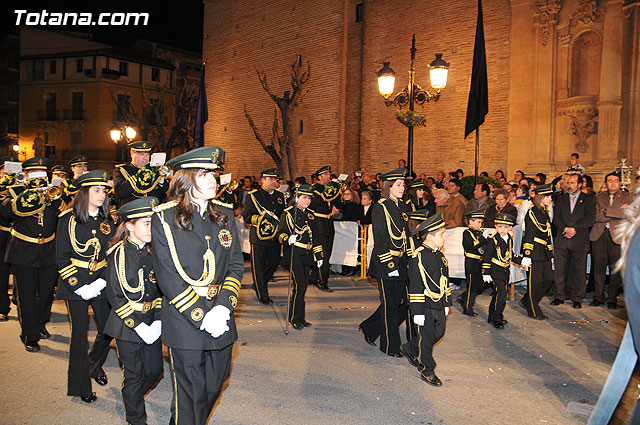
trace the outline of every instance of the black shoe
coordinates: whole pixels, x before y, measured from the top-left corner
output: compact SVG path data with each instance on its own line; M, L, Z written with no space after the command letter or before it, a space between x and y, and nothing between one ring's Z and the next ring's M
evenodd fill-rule
M8 314L0 314L0 321L8 321Z
M607 305L607 308L611 310L617 309L617 303L613 302L609 302Z
M429 375L425 376L426 375L421 374L421 379L429 384L433 386L439 387L442 386L442 381L434 374Z
M103 376L95 377L93 378L95 382L102 386L104 386L108 384L108 380L106 375L101 375Z
M365 342L372 346L376 346L375 340L371 339L366 335L361 327L358 329L363 332Z
M303 329L304 327L304 325L300 322L292 322L292 327L297 330Z
M462 297L462 295L461 295L457 297L457 301L461 306L464 305L464 301Z
M504 323L505 325L509 323L508 322L506 319L504 319L501 321L503 325Z
M96 401L97 399L97 397L95 392L93 392L88 396L80 396L81 400L86 403L92 403Z
M526 310L527 310L527 307L524 302L524 298L521 297L518 303L519 306Z
M535 320L546 320L547 318L547 316L542 315L539 315L535 316L528 316L531 318Z
M303 320L302 323L304 327L309 327L313 325L311 323L306 321L307 320Z
M582 306L581 302L575 301L573 303L573 308L578 309L582 308Z
M387 353L387 355L392 357L399 358L403 357L403 355L399 352L389 352L391 353Z
M324 292L332 292L332 289L327 286L329 285L325 284L321 284L317 285L318 288L319 289Z
M463 310L462 314L473 317L479 315L472 310L474 309L463 309Z
M564 304L564 300L561 300L556 298L556 299L553 300L550 304L554 306L561 305L559 304Z
M26 341L24 344L27 352L39 352L41 349L37 341Z
M273 304L273 300L269 298L259 298L258 300L261 304L266 305L268 305Z
M492 322L493 326L497 329L504 329L504 323L502 322L498 322Z
M592 300L589 304L589 306L595 306L595 307L599 306L603 304L603 302L598 300Z
M40 338L43 339L48 339L52 336L51 335L44 326L40 332Z
M407 344L402 344L404 345L401 345L399 350L401 354L402 355L415 367L419 367L419 362L417 358L418 357L413 356L410 354L408 349Z

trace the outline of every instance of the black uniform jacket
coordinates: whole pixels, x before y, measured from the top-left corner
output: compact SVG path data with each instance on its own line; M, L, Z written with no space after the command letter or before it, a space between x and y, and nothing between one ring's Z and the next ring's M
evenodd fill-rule
M259 188L248 193L246 199L246 203L243 214L243 218L246 223L251 225L250 230L250 243L260 245L270 245L278 233L274 233L273 238L263 240L258 235L257 228L261 214L266 210L272 212L275 216L279 218L286 207L285 202L284 194L278 190L274 190L271 194L262 188Z
M10 238L10 232L12 224L9 219L0 214L0 261L4 261L5 258L7 245ZM8 195L8 191L0 189L0 204L2 204Z
M521 250L523 257L528 257L533 261L545 261L553 258L553 248L551 234L551 225L547 211L540 211L536 206L532 205L527 212L525 216L525 232L523 236Z
M468 228L463 232L462 243L465 255L465 270L466 274L473 273L480 273L483 254L487 240L483 235L483 231Z
M333 221L329 218L334 205L339 209L343 209L343 203L339 195L331 200L327 200L325 196L325 186L320 183L316 183L313 187L314 192L310 206L317 219L318 235L321 239L326 236L334 234Z
M161 312L162 300L153 269L153 260L149 249L146 245L142 249L129 238L116 244L109 250L106 295L112 308L104 332L108 335L120 340L141 343L145 343L133 329L141 323L149 324L161 319Z
M313 265L318 260L323 259L323 255L322 246L317 237L313 239L317 232L317 221L313 211L308 208L304 210L292 206L286 208L280 217L280 221L278 231L278 240L283 245L288 244L289 237L293 234L297 234L298 238L292 247L293 257L296 262L308 265ZM290 261L290 259L285 260Z
M511 263L520 264L522 259L520 255L513 253L513 239L509 234L507 243L497 232L488 238L485 247L485 251L483 255L482 266L482 273L491 275L494 280L498 279L508 281L510 274L510 267Z
M443 309L448 306L452 306L451 297L451 290L448 275L448 262L443 253L423 244L418 247L408 261L409 279L409 297L410 305L409 307L413 315L425 314L426 309Z
M215 350L227 347L237 339L237 333L233 310L237 304L244 267L242 251L232 210L215 201L211 201L226 216L228 221L224 228L210 219L208 212L201 216L199 207L196 203L191 204L193 213L192 230L180 230L174 222L177 206L175 200L156 207L152 220L152 246L153 266L159 288L163 294L162 317L162 341L169 347L197 350ZM228 322L229 330L217 338L213 338L208 332L199 330L204 317L215 305L225 305L231 312L231 317ZM206 254L215 261L207 266L203 258Z
M156 176L156 180L147 188L142 192L136 183L136 175L140 169L131 163L116 166L113 176L113 185L115 193L118 199L118 207L119 207L137 198L149 196L153 196L157 198L159 202L163 202L166 196L166 192L169 186L167 181L162 179L160 176Z
M95 217L89 217L87 225L77 222L71 209L67 209L60 215L56 240L56 261L60 276L57 294L57 299L68 300L82 300L82 297L75 293L77 289L100 278L107 280L106 271L107 267L106 253L111 239L115 231L115 226L110 216L102 217L100 213ZM94 258L96 265L95 271L89 271L89 263ZM107 297L104 289L97 298ZM97 257L93 256L97 246ZM91 240L98 243L86 244Z
M33 200L34 204L39 203L38 198L42 200L35 191L27 190L22 186L15 186L7 189L9 194L4 200L0 209L0 215L4 221L12 223L11 235L6 250L5 260L7 263L38 268L55 265L56 261L56 228L59 214L67 205L60 199L41 204L41 211L28 214L21 212L20 207L16 207L17 202Z
M410 233L408 225L408 212L411 212L410 207L402 201L397 202L387 198L383 198L371 206L374 244L369 269L369 273L376 278L393 279L407 281L407 256L413 254L409 243ZM399 271L399 277L389 277L389 273L395 270Z

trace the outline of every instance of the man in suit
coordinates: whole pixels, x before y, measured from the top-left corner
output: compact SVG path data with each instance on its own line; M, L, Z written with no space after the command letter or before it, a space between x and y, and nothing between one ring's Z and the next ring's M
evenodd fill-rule
M473 212L478 210L485 211L491 206L495 205L495 202L490 196L491 191L487 183L479 183L475 185L473 195L473 199L469 200L466 206L465 211L465 224L468 224L467 215Z
M617 297L621 284L621 277L618 272L613 273L614 266L620 257L620 237L616 237L615 228L623 221L625 209L632 203L633 199L631 194L620 189L620 175L613 172L608 174L605 179L607 190L598 194L596 198L596 213L595 224L592 229L590 235L592 246L592 266L594 270L594 295L590 306L598 306L604 303L604 286L606 269L609 265L610 275L609 289L606 300L609 309L617 309Z
M586 259L589 246L589 232L595 221L595 196L586 194L581 191L582 184L579 174L575 173L565 174L566 188L566 193L558 196L556 200L552 225L555 247L555 269L554 276L555 282L554 299L551 304L555 306L563 304L566 298L570 298L573 302L573 308L580 308L586 291Z

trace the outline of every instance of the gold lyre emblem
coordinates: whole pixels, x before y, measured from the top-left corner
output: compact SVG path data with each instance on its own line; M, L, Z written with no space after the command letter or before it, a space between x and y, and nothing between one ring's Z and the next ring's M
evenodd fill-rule
M144 302L143 305L142 310L142 314L144 314L148 312L151 308L153 304L152 302Z
M206 299L210 301L214 299L216 296L218 292L218 285L209 285L208 287Z

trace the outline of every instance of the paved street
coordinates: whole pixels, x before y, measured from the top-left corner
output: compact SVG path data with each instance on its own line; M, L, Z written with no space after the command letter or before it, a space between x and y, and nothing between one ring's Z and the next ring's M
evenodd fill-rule
M286 307L286 272L279 271L270 295L277 301L273 307L259 305L250 287L251 275L247 265L237 316L239 339L235 345L231 376L212 416L211 423L232 424L558 424L566 425L586 423L590 409L596 403L621 339L626 317L623 308L610 313L606 308L586 307L577 311L567 304L552 308L545 299L542 307L551 320L544 322L531 321L515 302L508 303L505 314L509 322L505 330L495 330L486 323L489 294L478 296L478 318L463 317L457 304L448 318L446 336L436 348L437 373L444 383L442 388L433 388L421 381L417 372L405 359L391 358L365 343L358 329L358 323L372 313L378 305L377 287L371 282L335 277L329 281L335 292L325 294L313 287L307 291L307 318L314 326L300 331L292 329L287 337L283 332ZM3 363L0 378L0 424L114 424L125 423L120 391L121 374L114 348L110 353L105 368L110 380L106 387L93 384L99 400L90 406L66 395L66 375L69 327L64 304L56 300L50 330L52 339L41 342L42 351L36 354L26 353L18 338L19 326L14 307L9 322L0 323L0 357ZM171 392L168 363L165 362L165 376L147 398L148 424L168 423ZM624 423L633 400L629 390L614 423ZM585 320L590 323L570 323Z

